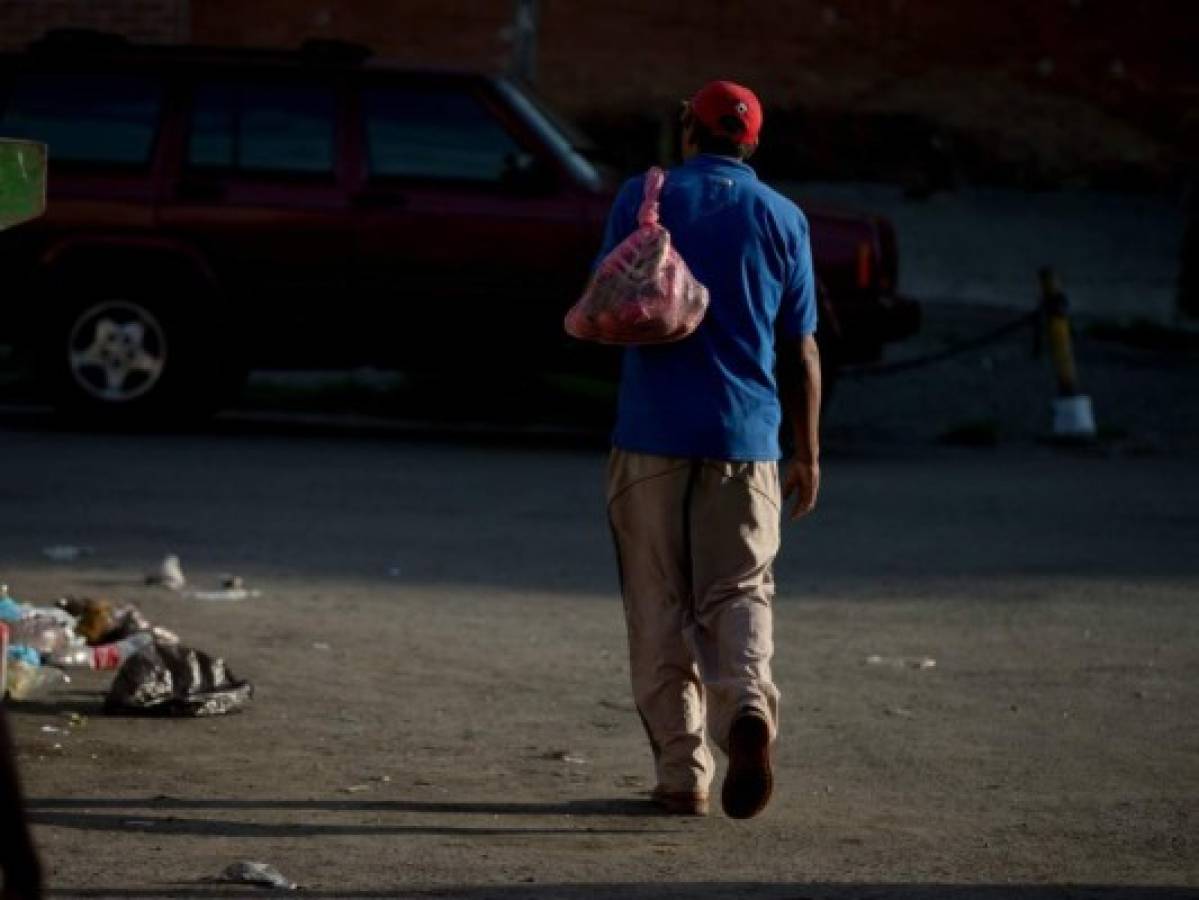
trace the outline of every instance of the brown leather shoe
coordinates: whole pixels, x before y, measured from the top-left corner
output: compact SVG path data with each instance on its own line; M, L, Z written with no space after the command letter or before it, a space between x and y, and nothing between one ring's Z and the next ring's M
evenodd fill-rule
M696 791L668 791L659 786L654 788L651 794L651 801L664 812L670 815L689 816L706 816L709 812L709 797L706 792Z
M722 789L722 807L728 817L739 819L752 818L763 811L771 798L773 786L769 728L765 718L755 713L742 713L731 725L728 745L729 763Z

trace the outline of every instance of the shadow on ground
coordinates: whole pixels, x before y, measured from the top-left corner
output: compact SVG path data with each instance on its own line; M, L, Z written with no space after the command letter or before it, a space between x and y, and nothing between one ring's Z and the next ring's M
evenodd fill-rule
M592 799L545 803L450 801L434 802L397 800L392 801L356 800L188 799L166 797L148 799L94 798L33 798L26 801L28 809L33 813L55 810L87 810L110 809L163 811L247 810L401 812L439 814L625 816L636 815L653 815L656 809L648 802L631 801L626 799Z
M638 834L660 833L654 828L577 826L573 827L476 827L361 824L257 823L205 818L179 818L169 813L262 811L300 813L394 813L520 817L535 816L608 817L653 817L655 809L646 802L600 799L548 803L337 800L134 798L48 798L29 799L30 820L35 824L100 831L143 831L157 835L203 835L217 837L305 837L331 835L416 834L471 836ZM1020 884L922 884L707 882L667 882L657 883L536 884L344 890L303 890L306 898L446 898L514 900L605 898L609 900L649 900L653 898L762 898L766 900L1126 900L1199 900L1199 889L1186 886ZM166 883L150 888L131 888L118 885L48 891L48 896L89 898L122 897L179 898L233 896L258 893L253 887L205 881L198 883Z
M720 898L756 898L760 900L1194 900L1199 897L1199 889L1171 886L1103 885L836 884L816 883L769 884L750 882L665 883L529 884L506 886L481 886L411 890L396 888L373 890L302 891L305 898L366 900L372 898L459 898L463 900L550 900L599 900L653 900L657 898L694 898L698 900L716 900ZM178 898L236 896L261 893L252 888L243 889L224 884L208 886L167 886L145 889L133 889L96 887L80 890L49 891L48 896L89 898L126 897Z
M171 798L137 799L102 798L98 799L37 798L26 801L31 824L91 831L142 832L164 835L212 836L249 838L305 837L335 835L462 835L481 836L609 834L654 834L654 829L619 827L559 827L455 826L369 823L347 824L301 822L254 822L215 818L178 817L164 813L187 811L273 811L329 813L343 812L497 816L565 816L660 817L649 802L603 799L547 803L380 801L338 800L191 800ZM117 810L121 812L99 812L95 810Z

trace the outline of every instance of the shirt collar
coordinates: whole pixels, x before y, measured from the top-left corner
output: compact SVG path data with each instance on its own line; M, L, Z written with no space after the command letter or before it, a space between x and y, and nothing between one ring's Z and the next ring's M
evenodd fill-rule
M714 171L723 171L733 173L739 173L756 179L756 172L749 164L736 158L712 154L700 153L685 161L683 165Z

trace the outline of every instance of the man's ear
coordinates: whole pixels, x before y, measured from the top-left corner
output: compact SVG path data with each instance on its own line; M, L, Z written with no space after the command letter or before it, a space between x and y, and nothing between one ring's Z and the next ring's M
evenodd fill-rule
M683 118L680 136L680 147L684 154L689 150L696 147L693 128L694 120L689 114Z

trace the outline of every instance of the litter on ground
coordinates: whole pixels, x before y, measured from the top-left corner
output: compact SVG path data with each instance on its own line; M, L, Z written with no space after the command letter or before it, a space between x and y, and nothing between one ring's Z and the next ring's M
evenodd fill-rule
M237 883L255 884L285 890L296 890L299 885L283 876L275 867L265 863L249 861L241 861L228 866L222 873L222 880Z
M181 590L186 584L179 557L173 554L167 554L156 571L147 575L145 580L148 585L160 585L172 590Z
M936 667L937 663L934 658L926 656L893 656L871 655L866 657L865 661L866 665L894 668L928 669Z

